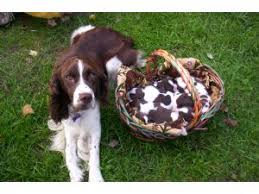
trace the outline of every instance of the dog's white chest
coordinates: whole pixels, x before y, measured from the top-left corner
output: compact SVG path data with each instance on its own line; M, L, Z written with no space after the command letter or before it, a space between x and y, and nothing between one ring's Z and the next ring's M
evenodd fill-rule
M62 121L64 125L69 126L68 129L70 130L70 134L71 134L74 136L86 135L86 136L90 133L94 132L93 130L97 128L100 128L100 119L99 104L100 103L96 102L95 107L78 113L75 115L76 114L71 114L68 119Z

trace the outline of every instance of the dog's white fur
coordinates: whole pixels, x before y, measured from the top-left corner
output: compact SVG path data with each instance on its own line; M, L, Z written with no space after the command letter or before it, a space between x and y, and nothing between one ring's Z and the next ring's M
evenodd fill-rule
M89 181L95 181L99 182L103 180L100 169L99 154L99 149L101 134L100 111L98 102L95 102L95 106L86 110L81 113L81 117L75 121L70 117L67 119L62 121L64 128L64 132L66 143L65 150L66 164L69 170L70 177L71 181L83 181L83 172L81 168L80 170L79 163L79 158L88 163L89 173Z

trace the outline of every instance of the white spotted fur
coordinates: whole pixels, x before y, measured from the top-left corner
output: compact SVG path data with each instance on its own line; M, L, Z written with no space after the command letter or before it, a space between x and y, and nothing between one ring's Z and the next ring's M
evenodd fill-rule
M154 103L152 102L148 102L144 104L141 103L140 106L140 112L146 114L147 114L152 110L157 110L157 107L154 107Z
M145 95L144 96L144 100L147 102L153 102L157 97L160 93L158 89L153 86L149 85L150 86L146 86L143 90L143 91Z
M171 100L170 104L168 105L161 103L160 104L162 107L171 110L175 110L171 113L171 117L173 121L177 120L180 112L187 113L188 111L187 107L179 108L178 109L176 101L182 94L177 89L177 85L182 88L184 89L185 93L187 93L190 97L190 92L189 92L185 83L181 77L179 77L175 79L177 83L178 84L174 84L173 81L169 80L168 83L174 87L174 93L168 91L165 93L160 93L158 89L156 88L157 84L161 81L156 81L154 82L154 86L150 85L145 87L142 91L144 92L144 100L147 102L143 104L141 102L140 105L140 109L139 111L144 114L144 119L147 124L148 119L146 115L152 110L156 110L157 108L158 107L154 107L154 103L153 102L160 94L165 96L169 95ZM205 95L208 102L202 108L202 113L206 112L209 108L210 102L211 104L211 99L204 85L200 83L195 81L194 77L192 77L193 82L196 82L196 86L195 86L198 92L199 96ZM132 100L129 94L135 94L137 89L138 88L133 88L127 93L127 97L131 102ZM181 136L182 135L187 135L187 132L185 128L182 128Z

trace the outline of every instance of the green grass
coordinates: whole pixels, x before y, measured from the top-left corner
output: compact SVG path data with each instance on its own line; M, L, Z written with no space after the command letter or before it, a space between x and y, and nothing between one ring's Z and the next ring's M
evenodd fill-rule
M259 127L258 123L259 107L258 89L259 55L259 14L236 13L230 14L202 13L97 13L95 21L90 22L86 15L74 16L70 21L51 28L46 25L46 20L18 15L15 21L8 27L0 28L0 181L68 181L69 177L62 155L48 150L50 133L46 124L48 117L48 84L55 58L60 51L68 46L71 32L78 26L91 23L98 26L109 26L121 32L134 38L137 47L143 50L147 54L157 48L162 48L172 52L179 57L194 57L212 66L221 76L225 83L226 94L225 101L229 109L228 113L218 112L208 125L209 131L196 133L167 143L146 143L134 138L128 133L127 129L120 121L114 102L113 91L110 92L110 105L102 108L101 166L103 175L106 181L259 181ZM35 114L25 117L21 113L21 108L27 103L32 104ZM238 127L232 128L224 124L223 119L228 117L238 120ZM28 53L30 49L39 51L39 55L33 58L31 64L27 63ZM113 149L106 145L114 138L120 140L120 145ZM215 58L211 60L207 57L207 53L212 53Z

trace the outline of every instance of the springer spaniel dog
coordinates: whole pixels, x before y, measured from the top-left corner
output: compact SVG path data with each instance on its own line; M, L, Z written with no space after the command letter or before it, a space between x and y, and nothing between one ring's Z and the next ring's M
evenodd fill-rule
M89 175L88 180L97 182L104 181L100 169L99 150L101 134L100 111L100 104L107 103L108 81L115 78L118 69L122 64L133 67L140 66L144 64L141 53L133 48L133 40L111 29L102 27L95 27L90 25L81 27L74 31L71 37L71 45L67 50L57 61L54 67L53 74L50 83L50 98L49 107L51 119L48 122L49 129L56 131L52 144L52 150L60 151L64 154L71 181L83 181L84 175L84 171L80 166L80 161L84 161L88 165Z

